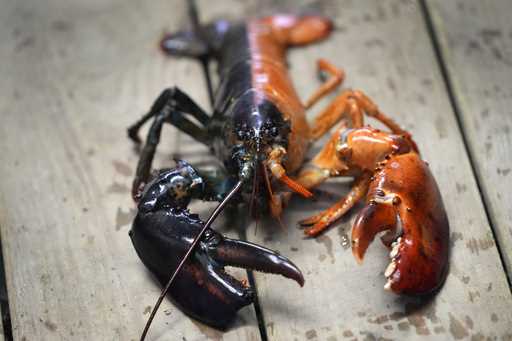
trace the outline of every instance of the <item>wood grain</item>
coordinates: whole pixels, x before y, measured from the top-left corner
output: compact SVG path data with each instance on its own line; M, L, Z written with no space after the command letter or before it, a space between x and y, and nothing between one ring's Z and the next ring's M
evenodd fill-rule
M428 1L439 40L442 54L454 92L455 98L475 168L494 229L510 279L512 279L512 176L511 172L512 166L512 91L510 87L512 76L512 25L509 14L512 8L510 1L502 0L485 2L473 0L456 2L448 1Z

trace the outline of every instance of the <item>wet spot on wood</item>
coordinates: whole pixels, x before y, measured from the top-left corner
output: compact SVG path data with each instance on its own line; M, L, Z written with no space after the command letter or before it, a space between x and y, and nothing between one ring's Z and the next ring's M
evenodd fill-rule
M490 292L492 289L493 284L494 283L490 282L487 287L487 292Z
M26 37L16 44L15 48L15 52L19 52L26 48L30 47L35 45L36 40L34 36L29 36L27 37Z
M54 30L60 32L65 32L71 30L73 25L72 24L71 22L59 20L55 20L57 21L52 22L51 27Z
M446 138L447 136L446 124L441 116L437 116L434 121L435 126L439 136L439 138Z
M461 280L464 284L468 284L470 280L470 277L468 276L462 276Z
M494 240L488 238L484 239L478 239L472 238L467 241L466 245L468 249L470 249L471 253L479 254L480 251L484 251L494 246Z
M409 323L404 321L405 322L401 322L397 324L398 329L401 331L405 331L409 330L410 326L410 324Z
M498 175L507 176L510 172L510 170L512 169L508 168L503 169L497 168L497 173Z
M466 329L463 324L450 313L449 312L450 322L450 332L455 339L462 339L469 336L469 335Z
M494 40L499 38L503 35L502 34L501 30L495 29L482 29L479 34L485 43L488 44L492 43Z
M361 311L357 313L358 317L365 317L366 316L366 312L362 311Z
M481 341L485 340L485 336L481 333L480 332L471 336L471 341Z
M126 211L125 211L119 207L118 208L116 216L116 231L118 231L124 226L130 224L133 220L137 212L136 210L132 208Z
M290 247L290 250L294 252L298 252L300 250L296 247Z
M368 322L377 324L381 324L389 321L389 317L387 315L383 315L375 318L368 318Z
M143 315L145 315L151 312L152 307L150 306L146 306L146 307L143 312Z
M395 83L393 79L389 77L386 80L386 82L388 86L389 89L395 92L396 92L397 88Z
M467 326L469 329L473 329L474 324L472 319L468 316L465 317L465 322Z
M343 332L343 336L346 338L353 337L354 335L351 330L346 330L344 331Z
M115 182L113 182L107 189L107 193L112 194L125 194L130 192L130 188L126 185L121 183Z
M313 330L309 330L305 332L305 335L308 340L312 339L317 337L317 333L316 330L312 329Z
M423 86L428 87L426 88L431 88L433 84L433 83L432 79L428 78L423 78L421 82Z
M466 192L467 188L468 187L464 184L461 184L457 182L456 183L456 189L458 194L460 194Z
M331 263L334 263L335 261L333 250L333 245L332 241L330 237L326 235L321 235L314 240L317 240L315 241L324 245L328 254L331 259Z
M445 328L442 326L438 326L434 327L434 333L436 334L440 334L445 332Z
M426 325L426 322L424 318L419 314L413 314L412 316L408 316L407 318L410 324L415 327L415 330L418 335L430 335L430 332Z
M360 334L366 336L363 339L363 341L375 341L377 340L373 333L365 331L361 331Z
M480 297L480 295L479 291L469 291L468 294L469 301L472 303L474 303L476 299Z
M375 47L381 47L385 46L384 42L381 39L375 38L368 40L364 43L366 47L370 48Z
M49 330L53 332L55 332L56 331L58 327L57 324L49 320L45 320L44 323L45 327Z
M454 232L451 234L450 243L451 247L453 247L456 243L459 240L463 240L463 234L459 232Z
M121 161L115 160L113 160L112 163L116 172L117 172L122 175L128 177L132 175L132 171L131 167L127 164Z
M487 153L491 151L493 146L492 142L485 142L484 145L485 149Z
M496 313L492 313L491 316L491 321L495 323L499 321L497 320L499 320L497 315Z
M479 42L474 40L469 40L466 46L466 50L468 54L472 54L470 53L475 52L481 50L482 48Z
M390 313L389 317L391 320L396 321L401 319L406 315L402 312L395 312L391 314Z

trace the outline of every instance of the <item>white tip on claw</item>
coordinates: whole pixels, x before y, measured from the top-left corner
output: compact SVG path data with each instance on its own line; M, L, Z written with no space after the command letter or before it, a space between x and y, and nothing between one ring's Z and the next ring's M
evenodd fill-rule
M384 277L390 277L392 275L396 268L396 264L393 260L388 266L385 271L384 275L386 276Z

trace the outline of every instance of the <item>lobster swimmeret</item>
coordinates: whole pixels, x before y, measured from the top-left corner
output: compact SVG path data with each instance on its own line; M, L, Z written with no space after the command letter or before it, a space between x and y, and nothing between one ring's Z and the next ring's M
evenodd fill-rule
M202 27L195 20L195 29L168 35L162 41L162 49L170 55L192 57L204 62L212 59L217 62L220 81L213 96L213 112L210 116L177 87L164 90L149 112L129 129L129 136L139 143L138 130L149 119L153 119L138 165L132 192L139 209L130 234L140 259L164 283L204 224L197 216L188 212L187 207L192 199L221 201L236 183L241 183L236 202L248 202L254 215L268 212L277 218L293 192L311 198L311 189L333 176L355 176L354 189L332 208L300 223L312 226L304 231L312 237L324 230L367 194L367 204L357 218L353 231L353 253L359 261L377 233L390 230L383 238L387 246L392 245L393 260L385 275L390 278L386 287L398 293L425 294L439 287L445 276L448 251L448 224L437 186L428 168L421 159L411 136L385 115L362 92L349 90L343 92L309 125L305 112L322 97L339 86L345 73L324 60L318 62L319 71L331 75L304 104L298 97L287 72L286 51L288 47L312 43L327 37L332 28L331 22L324 17L278 15L239 23L217 22ZM224 329L235 316L238 309L252 302L253 292L223 271L224 264L281 274L303 284L302 274L290 261L272 251L254 244L225 238L208 228L196 250L176 278L169 295L184 312L210 325ZM164 123L169 123L209 147L225 166L217 172L196 169L182 160L176 168L162 170L151 176L151 165ZM340 121L342 126L318 155L301 170L310 143L326 134ZM364 114L377 119L390 129L390 134L363 125ZM289 177L300 170L295 180Z

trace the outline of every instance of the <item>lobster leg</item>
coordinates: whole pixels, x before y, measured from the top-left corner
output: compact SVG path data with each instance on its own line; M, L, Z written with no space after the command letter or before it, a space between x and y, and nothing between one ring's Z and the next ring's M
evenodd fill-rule
M169 89L164 90L154 102L149 112L128 128L128 136L135 142L140 144L141 140L137 134L140 129L148 120L162 112L167 105L174 110L190 115L200 122L203 127L207 125L210 119L209 115L204 112L192 99L178 88L174 87Z
M306 109L310 108L319 100L330 92L337 88L343 81L345 77L345 74L343 70L338 68L326 60L324 59L318 59L317 64L318 72L321 77L326 73L330 74L332 76L326 80L310 97L305 104Z
M183 92L176 88L172 88L163 91L152 106L151 110L138 121L128 129L128 134L131 139L136 142L140 141L138 135L138 131L143 124L154 116L153 122L148 132L146 142L142 150L137 167L136 174L132 186L132 195L135 199L144 185L150 178L151 165L160 139L162 127L165 122L170 123L182 131L186 133L202 143L207 144L209 139L205 128L198 126L184 116L190 115L204 125L208 122L209 116Z
M303 232L309 236L315 236L323 231L337 220L339 219L347 212L360 200L366 195L370 181L370 177L367 172L356 179L352 188L348 194L328 209L312 217L300 221L299 224L303 226L314 225Z

